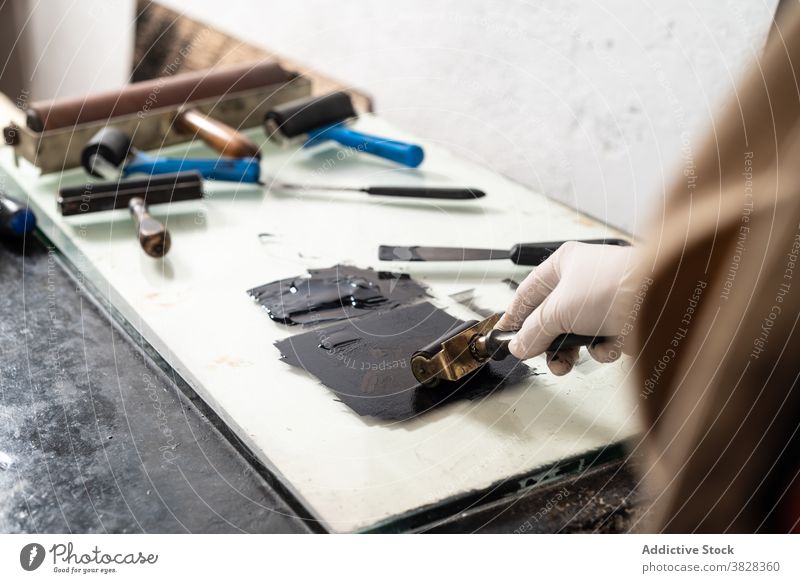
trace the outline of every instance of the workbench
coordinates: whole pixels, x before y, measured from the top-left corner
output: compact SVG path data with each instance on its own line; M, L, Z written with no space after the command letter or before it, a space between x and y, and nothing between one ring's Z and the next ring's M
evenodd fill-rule
M378 264L376 255L378 243L507 247L520 241L619 236L598 223L431 144L424 144L428 155L421 171L401 170L381 161L324 148L312 152L284 150L265 144L262 168L267 175L302 183L470 185L487 191L487 198L469 203L385 200L344 193L289 193L243 185L209 184L206 200L153 209L173 233L173 248L167 259L155 261L141 253L125 210L74 219L60 217L54 208L57 187L82 183L86 178L81 170L41 177L28 165L14 166L9 150L3 151L0 166L8 175L8 193L26 196L39 217L42 235L57 248L45 262L62 263L114 322L112 339L122 331L154 358L155 367L141 357L151 375L129 378L126 372L108 371L104 383L120 385L143 400L152 398L154 378L172 381L190 396L198 396L222 433L219 448L231 440L245 457L227 460L256 470L273 487L275 514L298 517L280 525L287 530L313 528L336 531L413 530L447 522L454 513L515 501L564 477L574 479L594 467L607 468L622 458L621 444L635 433L634 406L625 387L626 362L605 367L585 358L570 376L558 379L546 373L481 400L453 403L405 423L383 423L356 416L314 379L281 363L272 342L296 332L271 322L244 292L262 283L303 273L306 269L344 263L405 271L429 286L437 304L460 318L476 317L453 297L472 290L474 304L500 311L512 295L504 279L521 279L527 270L505 262L473 264ZM151 436L165 465L178 438L164 436L165 415L156 418ZM360 118L357 129L403 139L413 139L374 116ZM161 153L201 156L201 145ZM87 346L73 337L74 354ZM158 388L182 403L180 393ZM529 363L544 373L541 358ZM92 427L90 416L77 424Z

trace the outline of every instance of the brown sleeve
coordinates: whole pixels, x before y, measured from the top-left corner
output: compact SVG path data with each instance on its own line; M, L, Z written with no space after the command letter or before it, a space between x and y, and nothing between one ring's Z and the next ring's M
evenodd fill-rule
M800 387L796 387L800 364L800 256L800 8L796 5L785 13L766 49L715 126L710 138L686 163L681 179L668 196L664 214L652 227L644 269L652 280L637 321L635 374L637 399L644 423L643 439L637 447L645 453L644 476L652 506L646 514L645 529L672 531L750 532L758 530L787 530L792 527L780 513L786 502L786 489L798 469L796 438L800 416Z

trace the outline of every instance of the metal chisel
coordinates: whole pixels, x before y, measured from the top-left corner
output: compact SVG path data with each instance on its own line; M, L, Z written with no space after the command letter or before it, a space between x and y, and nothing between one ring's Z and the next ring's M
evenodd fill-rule
M520 265L539 265L557 250L565 241L523 243L514 245L508 250L450 247L402 246L396 246L380 245L378 255L381 261L471 261L509 259L514 263ZM602 244L622 246L627 246L631 243L621 239L590 239L577 241L589 244Z

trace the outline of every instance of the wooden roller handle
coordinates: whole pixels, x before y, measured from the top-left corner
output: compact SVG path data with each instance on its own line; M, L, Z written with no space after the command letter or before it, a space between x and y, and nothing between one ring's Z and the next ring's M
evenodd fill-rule
M129 209L136 225L140 244L144 251L151 257L158 258L165 256L169 251L171 242L169 233L161 222L155 219L149 214L144 200L139 197L134 197L129 202Z
M175 127L182 132L194 134L201 138L204 142L224 156L238 158L260 157L259 148L253 141L231 127L204 114L195 109L180 110L175 119Z

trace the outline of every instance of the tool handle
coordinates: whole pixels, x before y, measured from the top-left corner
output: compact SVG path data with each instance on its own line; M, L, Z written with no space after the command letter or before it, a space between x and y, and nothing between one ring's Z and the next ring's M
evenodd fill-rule
M510 260L516 264L533 266L541 264L563 244L568 241L557 241L553 242L522 243L514 245L510 251ZM629 246L630 243L621 239L590 239L576 241L589 244L601 244L623 246Z
M135 197L143 198L150 204L177 202L203 198L203 177L196 171L168 174L108 182L91 182L78 186L61 188L57 200L57 207L63 216L111 210L128 207L129 201Z
M371 195L441 199L458 200L478 199L485 196L485 192L472 188L456 188L422 187L380 186L368 187L362 190Z
M123 168L123 176L140 173L153 175L182 172L196 170L206 179L246 183L258 183L260 176L260 163L257 158L217 159L189 159L156 157L137 152Z
M32 231L36 224L36 218L33 212L29 210L25 204L18 200L8 196L0 192L0 234L15 237L22 237Z
M179 131L196 135L208 145L224 156L232 158L260 158L259 148L254 142L238 131L231 127L202 113L196 109L183 109L175 116L174 125Z
M596 336L598 337L568 333L559 335L550 345L547 350L549 352L556 352L560 350L576 347L585 346L589 346L610 340L610 337Z
M138 236L140 244L144 251L151 257L158 258L165 256L170 249L171 241L169 233L163 224L150 215L144 200L139 197L132 197L129 202L129 209L137 228Z
M512 331L505 331L494 329L489 332L485 337L485 345L486 353L490 355L493 360L503 360L509 356L508 344L518 332ZM550 345L546 351L553 352L574 347L588 346L609 340L609 338L601 336L596 337L569 333L557 336Z
M492 329L485 337L485 349L487 354L494 360L503 360L511 355L507 345L516 334L516 331L507 331Z
M342 145L414 168L420 165L424 157L424 151L420 146L373 136L350 129L339 124L316 129L308 132L309 139L305 146L310 146L325 140L333 140Z

